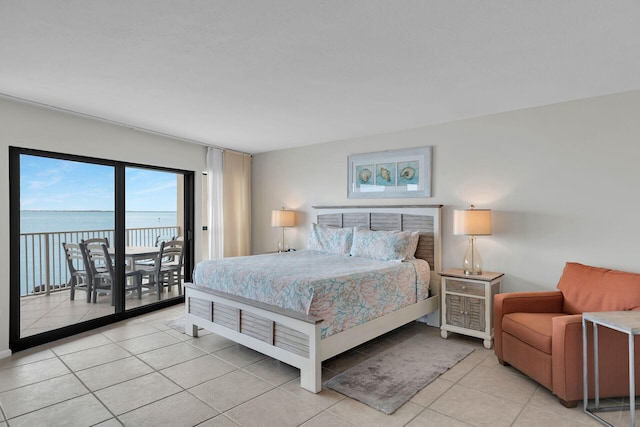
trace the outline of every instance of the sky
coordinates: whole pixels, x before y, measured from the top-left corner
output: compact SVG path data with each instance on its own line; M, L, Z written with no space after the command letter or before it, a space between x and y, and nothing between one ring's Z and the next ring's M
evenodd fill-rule
M20 155L20 210L93 210L114 211L114 167L28 155ZM173 173L137 168L127 168L125 173L126 211L176 211L177 175Z

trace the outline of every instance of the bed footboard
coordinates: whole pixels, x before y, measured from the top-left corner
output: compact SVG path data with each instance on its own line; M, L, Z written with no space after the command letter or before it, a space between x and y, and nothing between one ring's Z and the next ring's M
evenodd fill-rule
M217 291L199 288L191 283L185 283L185 333L191 336L197 336L198 326L300 369L301 387L315 393L321 390L320 324L322 319L287 310Z
M330 336L320 340L322 319L206 288L202 288L190 283L185 283L185 332L191 336L196 336L200 327L300 369L300 384L302 388L318 394L321 389L321 362L427 314L438 312L440 296L436 295L381 317Z

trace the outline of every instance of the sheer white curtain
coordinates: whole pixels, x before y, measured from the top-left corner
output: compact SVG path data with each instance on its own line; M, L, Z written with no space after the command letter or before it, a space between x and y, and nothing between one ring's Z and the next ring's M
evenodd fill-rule
M210 259L222 258L224 255L224 229L223 206L223 151L212 147L208 147L206 159L207 169L208 205L208 231L209 235L208 244L208 254Z

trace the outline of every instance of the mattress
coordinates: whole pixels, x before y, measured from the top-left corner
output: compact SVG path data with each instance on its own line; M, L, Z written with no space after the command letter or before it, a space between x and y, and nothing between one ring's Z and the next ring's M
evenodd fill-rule
M194 270L194 281L197 286L216 290L322 318L321 337L326 337L415 303L429 296L430 267L425 260L395 261L384 261L304 250L293 252L218 259L200 262Z

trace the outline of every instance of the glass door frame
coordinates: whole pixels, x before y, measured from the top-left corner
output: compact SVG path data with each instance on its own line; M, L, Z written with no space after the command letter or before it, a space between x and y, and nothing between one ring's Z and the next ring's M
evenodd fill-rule
M184 263L184 281L189 283L193 271L194 255L194 171L176 169L76 155L10 146L9 151L9 199L10 221L10 248L20 248L20 155L30 155L114 167L114 184L115 188L114 203L115 222L114 226L115 274L121 284L125 281L125 247L126 243L125 210L125 169L131 167L175 173L183 176L183 191ZM72 324L48 331L25 337L20 337L20 260L21 250L11 250L10 255L10 302L9 347L13 352L22 350L100 327L123 320L184 302L184 296L168 299L125 310L125 295L121 290L122 286L116 286L113 291L115 300L114 313L98 318Z

